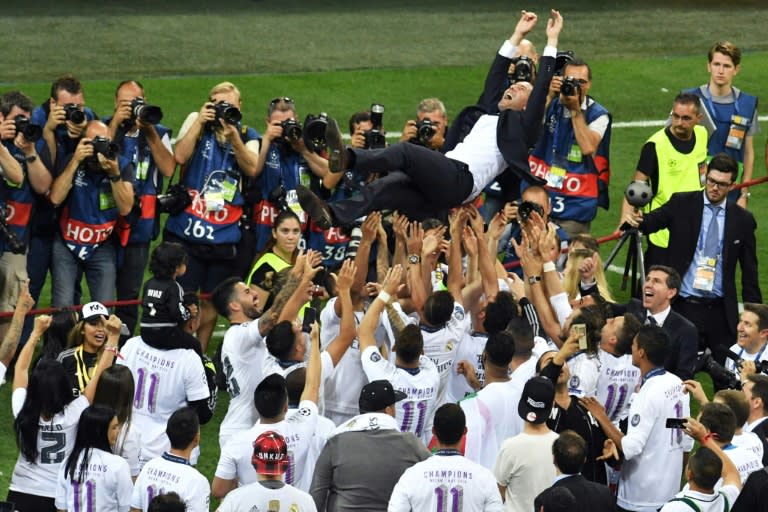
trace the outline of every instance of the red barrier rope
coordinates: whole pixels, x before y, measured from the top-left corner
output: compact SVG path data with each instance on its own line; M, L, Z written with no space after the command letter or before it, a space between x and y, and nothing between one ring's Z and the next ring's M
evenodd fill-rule
M29 311L26 315L51 314L60 311L79 311L83 305L73 305L71 306L54 308L54 307L35 309ZM109 308L119 306L130 306L142 304L140 299L131 299L133 300L111 301L102 303ZM734 189L743 188L768 182L768 176L767 176L734 185ZM602 244L619 238L622 234L618 231L608 235L606 235L597 239L598 244ZM520 265L519 261L514 261L504 265L505 269L509 270ZM13 317L13 311L7 312L0 312L0 319ZM200 294L201 300L206 300L210 298L210 294ZM566 254L569 248L566 248L561 251Z

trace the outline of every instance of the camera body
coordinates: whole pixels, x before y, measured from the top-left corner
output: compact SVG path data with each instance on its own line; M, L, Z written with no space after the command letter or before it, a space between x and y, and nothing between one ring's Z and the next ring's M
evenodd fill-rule
M6 218L6 211L4 207L0 207L0 233L8 249L15 254L24 254L26 251L26 243L18 237L16 233L8 226Z
M523 201L518 208L517 214L520 224L526 223L530 218L533 212L537 212L543 219L545 215L544 210L539 204L529 201Z
M162 121L163 115L161 108L157 106L147 104L144 98L140 97L132 99L131 106L131 120L135 122L137 119L144 123L155 125Z
M564 96L579 96L581 91L581 86L577 79L573 77L569 76L564 78L560 89L560 93Z
M85 113L82 111L78 105L73 103L69 103L64 105L65 115L65 120L73 122L75 124L82 124L86 119Z
M165 194L161 194L157 196L158 209L163 213L168 213L172 215L176 215L182 212L192 203L192 199L184 185L180 183L177 183L169 186Z
M428 146L431 140L437 132L437 130L429 118L424 118L416 122L417 136L411 141L424 146Z
M511 85L512 84L523 81L523 82L533 83L533 77L534 65L532 59L526 56L521 56L511 61L514 66L513 71L507 74Z
M213 109L215 113L215 125L218 126L220 118L226 123L232 125L237 125L242 119L242 113L237 107L227 102L221 101L221 102L209 104L209 108Z
M95 136L91 141L94 151L94 157L99 154L103 155L108 159L112 160L116 158L120 150L119 146L106 137L100 136Z
M386 139L382 130L383 124L383 120L384 106L381 104L371 104L371 118L372 128L364 132L365 144L363 149L381 149L386 147Z
M292 143L296 143L302 138L303 134L303 130L301 124L297 121L293 119L285 119L280 123L283 131L283 138Z
M321 112L316 116L312 114L308 114L305 119L303 133L303 139L307 148L312 152L319 153L325 149L327 145L325 133L328 122L328 117L325 112Z
M30 142L35 142L42 137L43 129L41 126L31 123L31 119L26 116L19 115L14 120L15 124L16 134L22 133L25 139Z

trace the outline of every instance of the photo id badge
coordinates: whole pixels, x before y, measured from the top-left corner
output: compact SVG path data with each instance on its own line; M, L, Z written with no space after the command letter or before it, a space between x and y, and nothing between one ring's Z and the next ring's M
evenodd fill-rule
M228 174L225 180L221 184L221 189L223 198L227 202L232 202L235 196L237 190L238 182L236 178Z
M302 224L306 222L305 212L303 210L300 206L296 190L288 190L286 194L286 203L288 206L288 208L298 216Z
M725 145L728 148L737 150L741 149L748 127L748 120L742 116L734 115L731 118L731 123Z
M693 288L700 291L708 292L712 292L714 288L715 275L716 271L716 266L717 258L700 257L698 261L694 276Z
M564 168L552 165L548 171L546 175L547 186L559 190L563 188L566 175L566 171Z

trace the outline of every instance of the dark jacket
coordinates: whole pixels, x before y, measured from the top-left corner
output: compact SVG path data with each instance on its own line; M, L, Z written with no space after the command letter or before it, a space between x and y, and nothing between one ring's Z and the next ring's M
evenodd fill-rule
M535 499L534 505L535 510L540 510L542 497L554 487L564 487L571 491L576 499L576 507L571 512L612 512L616 510L615 498L607 486L590 481L580 475L571 475L561 479L554 483L552 487L544 491Z

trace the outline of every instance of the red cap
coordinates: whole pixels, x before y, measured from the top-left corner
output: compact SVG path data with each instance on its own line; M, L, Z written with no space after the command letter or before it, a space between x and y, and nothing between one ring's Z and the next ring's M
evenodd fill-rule
M287 445L284 438L279 433L272 431L267 431L258 436L253 444L254 450L252 458L252 464L258 474L277 476L282 475L286 471L288 464L288 458Z

